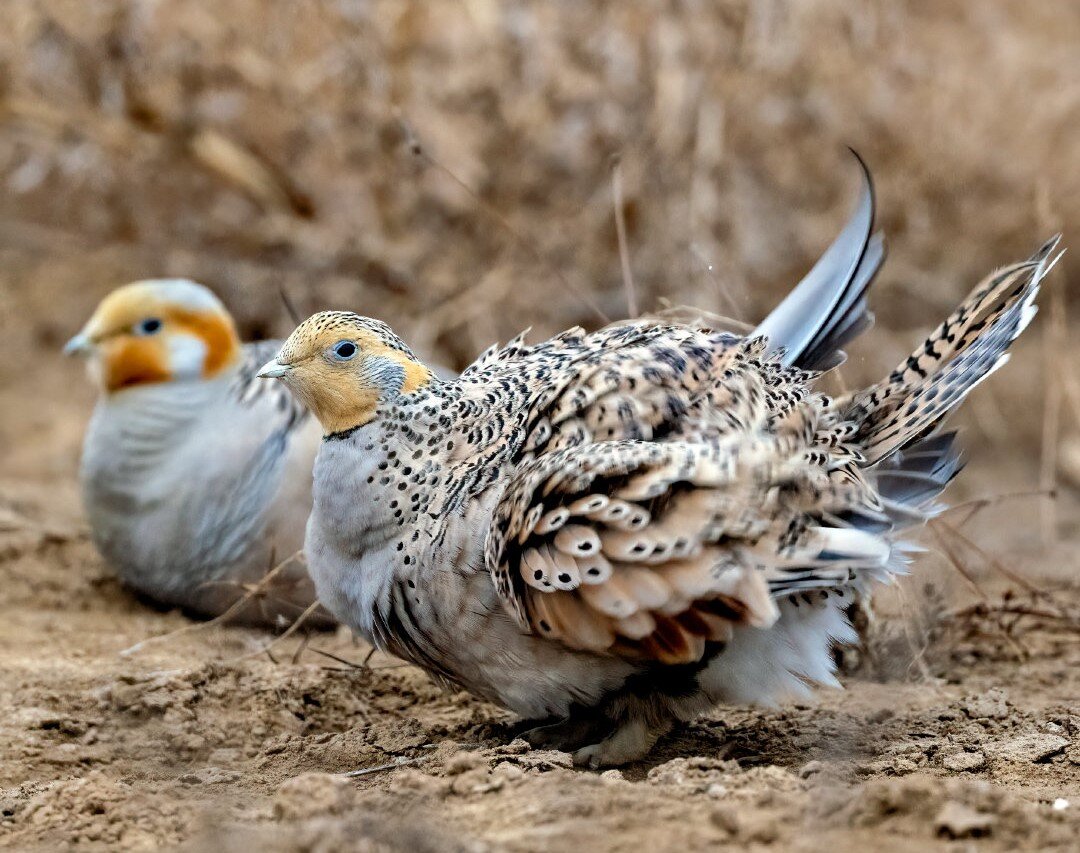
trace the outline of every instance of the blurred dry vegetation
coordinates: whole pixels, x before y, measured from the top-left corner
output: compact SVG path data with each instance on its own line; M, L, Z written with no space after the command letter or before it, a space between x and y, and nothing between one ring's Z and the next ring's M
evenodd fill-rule
M837 233L854 199L857 173L845 146L859 150L874 172L890 256L871 296L879 326L855 346L843 376L849 385L883 375L990 269L1026 256L1055 230L1075 242L1080 204L1080 3L1063 0L556 0L0 0L0 535L0 814L0 832L45 850L82 842L96 849L144 849L189 838L207 813L264 826L231 849L354 849L368 836L351 822L328 823L339 845L314 843L306 816L340 812L365 819L417 800L455 833L494 839L492 850L552 847L717 849L717 840L855 851L902 838L921 851L942 831L939 805L980 810L966 832L991 835L989 849L1071 849L1080 823L1076 592L1080 522L1080 367L1065 310L1080 271L1075 248L1049 280L1039 321L1017 346L1012 363L972 397L960 417L972 464L948 495L959 509L934 528L916 576L893 590L849 692L777 713L724 708L661 746L657 766L616 784L505 750L507 715L461 694L440 694L415 670L384 660L371 669L325 665L362 657L347 636L280 644L281 658L251 658L269 638L239 629L195 631L181 615L155 613L130 597L90 547L79 512L75 469L94 390L58 350L110 288L138 277L187 276L213 286L234 312L246 337L285 335L292 327L279 295L283 288L302 313L342 307L385 318L423 354L458 369L489 344L531 326L539 337L576 323L593 328L628 311L614 203L620 197L625 249L643 309L683 302L752 323L762 318ZM173 636L137 658L115 654L158 633ZM1057 486L1056 504L1030 495ZM223 849L214 823L204 846Z
M217 288L252 337L288 333L278 291L284 286L302 312L346 307L386 319L423 352L457 368L491 342L531 325L539 335L626 312L613 205L613 164L618 163L630 263L645 309L666 298L756 322L837 232L854 195L854 173L845 145L860 150L878 179L879 222L890 238L891 256L874 292L880 330L849 369L857 380L885 370L979 278L995 266L1027 255L1047 234L1080 220L1080 173L1075 138L1080 120L1080 5L1012 0L755 0L620 2L541 2L356 0L4 0L0 44L0 384L30 381L104 293L121 282L147 276L188 276ZM980 404L985 437L1037 448L1041 418L1008 418L1012 404L1035 415L1043 404L1039 385L1013 378ZM1076 275L1077 262L1068 256L1054 286Z

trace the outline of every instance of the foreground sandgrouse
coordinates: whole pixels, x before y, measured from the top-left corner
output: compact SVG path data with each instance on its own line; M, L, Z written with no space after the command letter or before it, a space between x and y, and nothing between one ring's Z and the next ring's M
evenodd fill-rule
M1005 359L1005 350L1032 318L1035 298L1056 240L1030 259L993 274L885 380L835 400L813 390L818 372L840 363L839 347L871 324L865 294L883 256L881 239L872 236L873 204L868 178L853 219L808 276L770 317L748 337L647 320L588 334L576 328L535 346L518 339L487 351L454 382L439 381L382 322L348 313L319 313L301 324L259 375L281 379L320 420L326 434L315 467L315 500L305 545L320 598L335 615L378 646L543 725L526 734L533 743L573 750L576 762L600 767L638 759L668 727L721 702L772 702L806 693L809 686L835 684L831 645L853 639L844 609L864 586L905 570L908 550L896 534L937 512L936 497L961 467L953 433L937 432L940 420Z
M319 442L319 427L285 390L253 380L258 367L280 347L280 341L241 345L232 318L217 297L203 286L187 280L147 280L120 287L103 300L81 332L68 343L65 351L85 355L102 393L85 437L81 469L84 503L96 546L128 585L157 601L214 616L230 607L277 562L301 550L311 501L311 469ZM234 618L248 623L295 619L314 599L314 589L301 561L290 562ZM324 613L308 624L328 622Z

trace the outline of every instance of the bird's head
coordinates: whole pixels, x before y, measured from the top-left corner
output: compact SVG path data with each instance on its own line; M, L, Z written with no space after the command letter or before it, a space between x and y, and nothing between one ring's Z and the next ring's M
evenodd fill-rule
M66 344L64 352L88 357L91 372L105 392L110 394L141 385L212 378L240 358L240 343L233 320L219 299L206 287L184 279L141 280L118 288L101 302L81 331Z
M314 413L329 436L367 423L374 418L379 404L388 394L408 394L432 382L432 373L392 331L388 326L380 321L347 312L322 312L311 317L298 326L288 338L275 359L263 366L258 375L264 378L280 379L308 409Z

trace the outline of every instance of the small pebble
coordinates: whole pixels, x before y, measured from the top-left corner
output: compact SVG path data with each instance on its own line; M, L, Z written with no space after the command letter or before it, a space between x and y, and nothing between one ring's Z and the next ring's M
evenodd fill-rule
M939 836L955 839L982 837L990 834L995 820L993 815L979 812L962 803L955 801L947 801L937 815L934 822L935 829Z
M615 769L611 769L601 773L599 777L602 782L609 785L623 783L626 781L621 771Z
M945 769L956 772L961 772L977 770L985 766L986 762L985 755L981 752L960 752L945 756L942 760L942 765Z
M823 768L823 763L817 760L813 760L808 762L799 769L798 774L800 778L806 779L821 772Z
M1021 736L995 745L991 752L996 758L1017 763L1039 763L1065 751L1070 742L1065 738L1057 735L1034 733Z
M488 759L478 753L474 752L463 751L452 756L446 763L445 771L449 775L459 775L478 767L489 765Z
M729 805L719 805L710 813L710 819L714 826L724 831L728 834L734 836L738 834L741 826L740 818L735 808Z
M1007 693L999 688L993 688L983 694L968 697L960 702L960 706L970 719L1006 719L1009 714Z

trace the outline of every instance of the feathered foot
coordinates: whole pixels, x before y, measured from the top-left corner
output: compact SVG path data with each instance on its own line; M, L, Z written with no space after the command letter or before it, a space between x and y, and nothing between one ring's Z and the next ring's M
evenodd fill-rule
M575 752L587 744L592 743L602 738L613 730L613 723L605 717L592 715L576 715L556 722L539 725L520 734L535 749L550 749L566 752Z
M622 765L642 758L652 747L659 738L671 729L672 723L671 719L650 723L644 716L633 716L622 721L615 730L603 740L578 749L573 755L574 765L595 769Z

